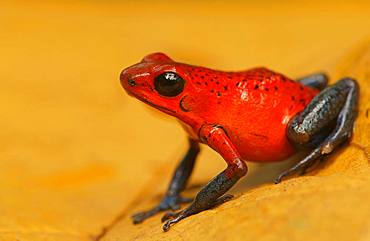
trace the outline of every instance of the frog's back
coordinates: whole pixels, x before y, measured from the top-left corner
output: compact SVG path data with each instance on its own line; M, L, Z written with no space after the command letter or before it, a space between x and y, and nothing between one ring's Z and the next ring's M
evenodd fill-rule
M257 68L246 71L240 72L222 72L205 69L191 72L197 80L197 84L208 88L203 88L207 93L203 93L202 96L207 96L204 102L208 104L206 110L202 112L203 118L209 123L215 123L224 127L236 147L244 158L251 161L276 161L284 159L293 153L294 150L288 141L285 134L287 125L290 119L304 108L318 92L317 90L304 86L299 83L292 80L283 75L264 68Z

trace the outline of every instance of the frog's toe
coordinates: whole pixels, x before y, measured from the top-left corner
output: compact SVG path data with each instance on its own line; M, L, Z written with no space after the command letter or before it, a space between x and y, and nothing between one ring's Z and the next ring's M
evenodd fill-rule
M315 168L316 165L318 165L324 161L324 157L321 157L311 163L303 167L302 168L299 174L301 176L305 175L306 174Z
M168 211L170 212L167 212L162 216L161 221L162 223L170 219L172 219L176 217L179 213L180 212L174 212Z
M192 198L188 198L177 195L178 196L168 196L163 199L160 205L160 208L163 210L167 210L171 209L171 210L175 211L180 209L180 204L192 202L193 199Z
M281 182L282 178L286 176L287 174L286 175L284 171L283 173L282 173L279 175L274 179L274 183L277 184Z
M132 216L132 220L134 224L138 224L143 222L143 221L149 217L146 213L147 212L139 212L141 213L137 213L133 215Z
M314 151L313 153L309 155L301 161L299 162L295 165L287 170L283 172L275 178L274 183L276 184L280 183L283 178L289 176L294 175L292 174L299 173L300 175L304 175L307 171L309 169L315 165L318 161L321 161L322 157L318 157L316 153Z
M132 216L132 220L134 224L137 224L141 223L148 218L156 214L162 210L158 207L156 207L148 211L146 211L140 212L133 215Z
M166 213L165 215L162 219L163 221L163 218L167 218L168 219L164 220L165 222L163 226L163 229L165 232L169 230L172 225L178 222L188 216L189 215L185 215L183 211L176 213L168 213L168 216Z
M165 213L160 221L165 222L165 223L163 227L163 230L166 231L169 229L172 224L176 223L182 219L187 217L191 215L190 213L183 210L184 211L176 212L172 212L170 211ZM226 194L216 200L210 207L215 207L224 203L232 199L234 196L230 194Z
M235 197L231 194L226 194L216 200L215 204L214 202L214 207L218 206L226 202L227 202L233 198Z
M277 184L281 182L283 178L284 178L288 176L292 175L298 171L299 169L304 170L300 168L302 167L296 165L296 166L293 167L283 172L275 178L274 183Z
M138 224L144 221L145 219L145 213L143 212L139 212L141 213L137 213L131 216L132 220L132 221L134 224Z

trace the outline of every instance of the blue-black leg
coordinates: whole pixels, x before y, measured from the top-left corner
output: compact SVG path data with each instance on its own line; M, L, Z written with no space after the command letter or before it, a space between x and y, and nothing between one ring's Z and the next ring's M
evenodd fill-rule
M315 74L314 74L297 79L297 81L306 86L308 86L319 90L323 90L327 85L328 81L328 78L326 74L322 73L317 73Z
M171 226L179 221L192 215L214 207L232 198L232 196L225 194L237 181L247 173L247 167L244 161L242 160L240 155L222 127L218 125L203 125L199 132L199 135L202 142L207 144L221 155L228 165L226 169L214 178L204 187L200 191L196 196L193 202L186 208L180 212L176 213L169 212L161 219L164 221L163 230L168 231Z
M303 146L310 144L315 137L320 136L320 133L325 132L328 128L332 131L312 150L310 154L291 168L281 174L275 179L275 183L279 183L283 177L290 175L311 165L319 159L329 154L341 144L348 140L352 134L355 118L356 120L359 92L359 88L357 82L350 78L344 78L333 85L328 87L318 94L305 109L305 110L292 119L288 126L287 136L292 143ZM330 129L331 123L335 122L334 128Z
M147 211L140 212L132 216L133 222L135 224L141 223L146 219L162 211L169 210L178 210L181 203L187 203L192 201L192 198L185 198L179 195L183 191L192 172L195 162L197 156L200 150L199 143L191 139L189 139L189 148L186 154L182 160L177 167L175 171L167 191L165 196L162 200L159 205Z
M247 170L245 163L241 160L235 160L235 164L228 166L224 171L219 174L204 187L196 196L193 203L181 212L175 213L170 212L163 216L162 221L166 223L162 226L164 231L168 231L171 225L178 222L183 219L190 216L211 208L221 204L231 199L232 195L225 194L240 178L246 174Z

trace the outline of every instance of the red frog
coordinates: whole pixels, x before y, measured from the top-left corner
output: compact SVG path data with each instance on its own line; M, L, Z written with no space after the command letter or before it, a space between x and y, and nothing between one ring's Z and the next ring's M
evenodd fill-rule
M162 210L178 210L181 203L192 202L189 206L178 213L168 212L162 217L164 231L169 230L170 226L184 218L223 203L232 197L225 193L248 171L245 161L264 162L272 162L284 160L301 149L310 149L309 154L295 165L278 176L274 182L279 183L282 178L300 170L304 171L345 142L351 137L357 109L359 87L354 79L344 78L333 85L327 87L327 76L321 73L308 76L295 81L281 74L265 68L258 68L237 72L227 72L175 62L163 53L153 53L143 58L141 62L123 70L120 77L123 88L131 95L157 109L177 118L188 133L189 149L177 167L167 191L159 205L147 211L133 215L133 223L139 223ZM219 153L227 163L227 168L214 178L192 199L183 197L179 194L185 187L200 149L199 143L206 144Z

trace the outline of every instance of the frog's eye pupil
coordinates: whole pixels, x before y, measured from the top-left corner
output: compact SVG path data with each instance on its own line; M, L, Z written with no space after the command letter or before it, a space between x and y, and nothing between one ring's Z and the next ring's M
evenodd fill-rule
M154 86L156 90L159 94L163 96L172 97L176 96L182 92L183 91L185 82L180 76L173 72L165 72L155 77L154 82Z

